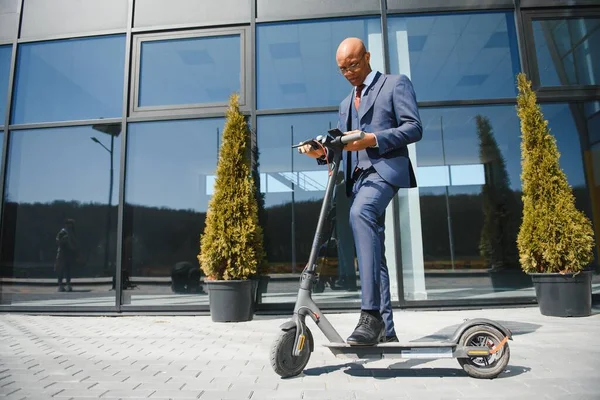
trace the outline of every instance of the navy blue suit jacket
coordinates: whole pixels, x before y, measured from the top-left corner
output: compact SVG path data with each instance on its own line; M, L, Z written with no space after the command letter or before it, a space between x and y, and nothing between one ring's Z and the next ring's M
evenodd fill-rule
M358 111L359 129L365 132L375 134L377 139L378 147L365 149L376 172L386 181L400 188L416 187L416 177L408 153L407 145L419 141L422 137L422 127L415 94L411 81L404 75L385 75L377 73L372 83L362 96L361 103ZM340 103L338 129L344 132L351 130L351 107L353 107L353 97L354 90ZM350 185L350 172L346 165L346 183ZM350 152L346 152L346 161L351 156Z

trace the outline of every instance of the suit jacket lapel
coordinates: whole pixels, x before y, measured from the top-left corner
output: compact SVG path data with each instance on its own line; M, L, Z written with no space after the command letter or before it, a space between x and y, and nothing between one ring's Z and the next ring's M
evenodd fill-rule
M363 96L360 106L358 111L359 121L361 121L363 116L373 107L375 100L378 94L382 88L386 78L385 76L378 72L375 77L373 83L367 90Z

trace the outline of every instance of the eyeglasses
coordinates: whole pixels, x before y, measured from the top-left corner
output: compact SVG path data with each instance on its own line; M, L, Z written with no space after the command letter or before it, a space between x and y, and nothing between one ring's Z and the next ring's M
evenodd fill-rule
M347 67L340 67L339 70L342 75L346 74L348 72L353 72L357 70L360 66L360 62L357 62L352 64Z
M343 75L344 75L348 72L353 72L357 70L360 67L362 60L366 53L363 53L360 58L360 60L346 67L339 67L339 72Z

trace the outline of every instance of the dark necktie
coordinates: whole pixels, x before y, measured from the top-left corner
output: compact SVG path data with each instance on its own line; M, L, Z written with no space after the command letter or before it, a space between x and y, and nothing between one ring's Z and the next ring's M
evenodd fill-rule
M362 84L358 86L357 85L356 92L354 102L355 107L358 111L359 108L361 99L362 91L365 86L366 85Z

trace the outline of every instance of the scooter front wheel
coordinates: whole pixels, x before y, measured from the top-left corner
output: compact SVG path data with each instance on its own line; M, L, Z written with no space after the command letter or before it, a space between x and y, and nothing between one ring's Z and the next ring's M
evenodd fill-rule
M486 325L478 325L470 328L464 332L459 341L462 346L476 346L485 347L491 350L494 349L494 353L486 356L463 358L457 360L465 372L471 377L483 379L492 379L498 376L507 366L510 356L510 351L508 343L503 343L504 336L500 331L493 327Z
M293 352L296 332L296 328L288 330L281 330L272 345L270 353L270 359L273 370L279 375L284 378L292 377L298 375L303 371L309 360L311 351L310 350L312 345L310 342L312 335L308 334L305 339L303 347L299 356L294 356Z

